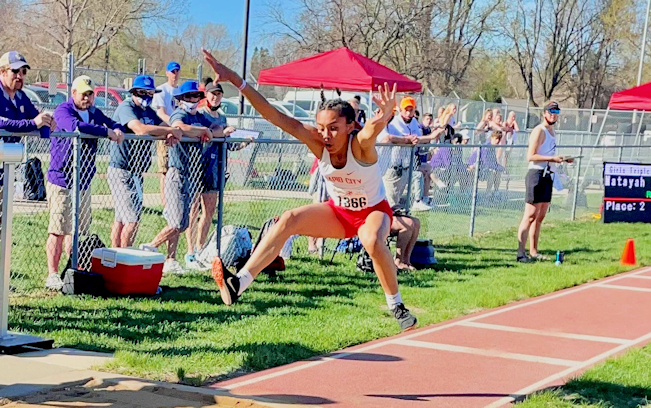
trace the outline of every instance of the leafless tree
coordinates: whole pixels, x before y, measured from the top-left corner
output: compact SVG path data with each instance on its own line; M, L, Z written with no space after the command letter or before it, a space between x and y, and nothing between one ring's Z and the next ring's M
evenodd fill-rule
M67 53L74 52L76 64L82 64L99 50L112 42L119 33L141 27L144 23L152 20L164 18L168 8L168 4L158 0L113 0L109 1L95 0L36 0L24 2L23 17L23 23L28 29L30 38L37 48L42 51L60 58L62 65L65 70Z

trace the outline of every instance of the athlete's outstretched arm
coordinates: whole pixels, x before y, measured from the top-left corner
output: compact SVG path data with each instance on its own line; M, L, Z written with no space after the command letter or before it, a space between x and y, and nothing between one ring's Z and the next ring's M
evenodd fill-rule
M369 120L365 124L362 130L358 132L357 139L363 152L368 153L375 150L376 138L386 125L388 120L392 117L396 104L395 93L396 95L396 83L390 91L389 86L386 82L384 85L378 86L378 94L373 96L373 100L379 108L379 111Z
M323 141L315 127L303 123L281 112L272 105L258 92L252 87L247 85L241 92L249 101L255 110L259 112L261 116L307 145L310 150L320 159L323 151L324 145ZM206 61L212 68L215 73L215 81L228 81L238 88L243 84L243 80L238 74L219 62L209 51L202 49Z

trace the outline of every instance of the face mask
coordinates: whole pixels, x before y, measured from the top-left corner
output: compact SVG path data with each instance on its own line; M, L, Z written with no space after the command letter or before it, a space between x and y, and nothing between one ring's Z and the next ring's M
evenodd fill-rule
M136 95L135 99L136 98L142 108L146 108L150 106L153 98L151 97L137 97Z
M196 111L198 104L198 102L194 102L180 101L179 106L185 111L190 113L194 113Z
M212 111L217 111L221 106L221 104L220 104L216 106L211 106L210 109Z

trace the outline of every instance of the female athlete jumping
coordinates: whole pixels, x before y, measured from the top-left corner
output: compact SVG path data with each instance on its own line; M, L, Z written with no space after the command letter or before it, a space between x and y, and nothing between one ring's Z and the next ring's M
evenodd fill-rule
M355 131L355 111L349 103L339 99L322 102L316 117L317 127L305 124L280 112L237 74L217 61L209 52L204 50L205 58L216 74L216 80L230 82L239 89L257 111L270 122L303 142L318 159L319 168L326 181L326 187L330 198L329 202L311 204L285 212L259 244L249 260L236 275L229 272L218 257L213 264L212 274L220 290L222 299L228 305L234 303L265 266L273 261L289 237L296 234L320 238L347 238L357 235L373 261L373 265L385 294L388 305L403 331L414 328L418 321L403 304L398 287L396 267L386 241L391 228L392 211L386 199L378 162L378 154L375 147L377 137L391 116L396 105L395 97L396 85L391 91L387 83L378 87L378 95L372 99L381 110L366 123L362 130Z

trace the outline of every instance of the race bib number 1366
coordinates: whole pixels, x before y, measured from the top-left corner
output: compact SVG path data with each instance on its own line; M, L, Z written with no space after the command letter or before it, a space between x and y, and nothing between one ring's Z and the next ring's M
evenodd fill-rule
M336 197L334 199L336 205L350 210L362 210L368 207L368 199L365 191L349 191L351 190L344 191L338 189Z

